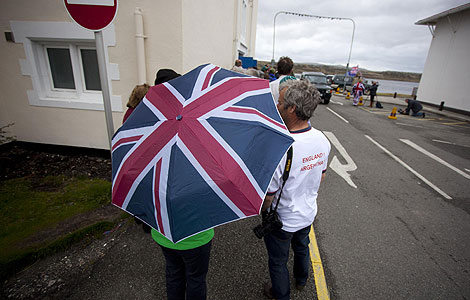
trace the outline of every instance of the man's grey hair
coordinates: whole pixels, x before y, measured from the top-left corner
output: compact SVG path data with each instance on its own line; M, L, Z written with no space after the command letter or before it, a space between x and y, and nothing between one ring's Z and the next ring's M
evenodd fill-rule
M318 104L321 100L320 95L317 89L314 85L309 82L305 80L286 80L280 84L279 89L281 91L287 87L287 89L284 95L284 108L288 108L294 106L297 117L302 120L307 120L311 118Z

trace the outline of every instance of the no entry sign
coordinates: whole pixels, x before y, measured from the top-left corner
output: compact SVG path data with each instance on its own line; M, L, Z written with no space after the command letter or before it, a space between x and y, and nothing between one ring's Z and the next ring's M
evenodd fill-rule
M74 21L83 27L87 29L95 31L99 31L111 24L116 14L117 10L117 0L64 0L65 5L66 9Z
M111 103L110 87L107 72L107 66L103 34L102 30L110 24L112 23L117 12L117 4L118 0L64 0L65 8L73 20L81 26L86 29L94 31L97 57L102 96L108 134L108 140L110 149L111 151L111 142L114 131Z

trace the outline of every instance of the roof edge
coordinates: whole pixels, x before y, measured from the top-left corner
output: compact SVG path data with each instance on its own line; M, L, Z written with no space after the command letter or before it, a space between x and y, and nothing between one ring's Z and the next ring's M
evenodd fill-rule
M470 9L470 3L467 3L456 7L442 12L434 15L430 17L415 22L415 25L436 25L438 20L444 17L463 11L467 9Z

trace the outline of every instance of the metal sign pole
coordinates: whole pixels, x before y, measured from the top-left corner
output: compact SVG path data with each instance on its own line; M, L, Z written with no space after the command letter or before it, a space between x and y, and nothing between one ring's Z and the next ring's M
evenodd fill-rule
M102 31L95 31L95 36L97 56L99 71L101 87L103 97L104 109L107 127L108 137L109 146L111 151L111 145L112 137L114 133L114 127L112 114L111 103L111 99L109 90L108 79L106 64L104 47L104 43Z

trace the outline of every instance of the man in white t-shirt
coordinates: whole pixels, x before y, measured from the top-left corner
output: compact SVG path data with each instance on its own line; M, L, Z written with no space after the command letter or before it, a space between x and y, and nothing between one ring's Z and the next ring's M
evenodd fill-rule
M287 266L290 245L294 252L294 277L296 281L296 288L300 290L306 285L309 268L309 232L317 212L317 204L316 200L321 182L324 178L331 146L328 140L322 132L311 127L308 122L320 101L320 94L313 85L307 81L287 80L281 83L279 102L277 106L281 116L294 139L292 164L288 178L282 190L282 195L277 210L279 217L283 224L282 229L277 229L265 235L264 239L267 249L269 258L268 262L272 288L267 284L264 289L265 295L279 300L290 299L290 291L289 272ZM275 206L283 183L282 177L285 167L286 155L276 170L270 185L263 206L263 211Z
M279 97L279 86L281 81L284 77L292 74L293 67L294 65L293 60L286 56L282 56L279 60L277 64L277 69L279 76L280 74L279 78L271 82L270 83L270 89L276 104L278 103Z

